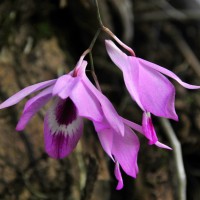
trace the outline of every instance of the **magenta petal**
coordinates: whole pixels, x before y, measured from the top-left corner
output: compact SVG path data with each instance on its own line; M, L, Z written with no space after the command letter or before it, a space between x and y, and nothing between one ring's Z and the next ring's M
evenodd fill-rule
M140 58L138 58L140 64L148 68L150 68L159 72L175 80L184 87L188 89L200 89L200 86L192 85L184 82L175 74L171 71L167 69L155 64Z
M12 96L1 104L0 105L0 109L1 109L14 105L20 101L24 98L32 93L42 89L55 83L57 81L55 80L50 80L48 81L47 81L35 84L27 87L23 89L17 93Z
M172 149L168 146L158 141L158 139L153 125L150 113L148 113L144 112L143 114L143 118L142 123L143 132L142 134L149 140L149 144L152 145L154 144L155 145L161 148L164 148L170 150Z
M112 153L115 159L116 160L117 160L122 168L125 172L125 173L134 178L136 178L136 176L138 172L137 158L140 145L138 138L132 130L127 126L125 126L125 132L124 136L120 136L122 135L116 133L113 138Z
M59 101L55 103L55 105L50 108L45 117L44 126L44 131L45 149L48 155L54 158L61 159L65 157L71 153L76 146L83 132L83 122L82 118L78 117L73 102L69 101L63 102L59 100ZM68 105L65 104L67 103Z
M90 90L86 87L85 86L81 80L73 90L70 95L70 97L76 106L78 110L78 115L84 117L85 117L93 121L102 121L103 117L102 116L102 111L101 106L98 100Z
M116 162L114 172L115 176L118 181L118 186L117 184L116 190L121 190L123 187L123 181L122 176L120 171L120 167L118 162Z
M83 79L85 86L93 93L100 103L101 104L101 108L106 119L112 128L123 135L124 135L124 124L122 120L119 116L115 109L111 103L101 92L97 90L94 86L88 79L85 75L83 78Z
M143 115L142 123L143 133L145 137L149 140L149 144L151 145L156 143L158 140L154 127L152 121L150 113L148 113L144 112Z
M68 97L74 88L79 82L80 81L80 77L72 77L71 75L67 74L68 75L64 75L58 78L57 82L56 82L54 87L53 90L53 95L58 95L60 98L65 99Z

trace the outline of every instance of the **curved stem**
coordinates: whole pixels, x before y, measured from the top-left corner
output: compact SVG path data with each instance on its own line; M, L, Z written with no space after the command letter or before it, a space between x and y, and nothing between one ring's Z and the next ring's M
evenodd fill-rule
M102 21L99 7L98 2L98 0L95 0L95 2L97 10L97 16L99 23L100 26L102 30L112 37L115 41L125 49L133 56L135 56L135 52L129 47L125 44L115 35L114 34L109 28L105 27Z

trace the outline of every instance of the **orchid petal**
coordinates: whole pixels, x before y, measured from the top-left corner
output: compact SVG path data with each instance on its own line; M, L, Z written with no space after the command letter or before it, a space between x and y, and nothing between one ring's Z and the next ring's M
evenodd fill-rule
M139 93L140 99L145 110L157 116L159 116L169 118L176 120L178 119L177 115L175 111L174 100L175 102L175 89L172 83L164 76L158 72L153 70L152 69L145 66L141 65L137 58L133 57L129 57L130 62L132 66L132 68L138 67L139 69L139 77L137 85L137 92Z
M30 106L36 101L44 96L51 94L52 96L52 90L54 86L54 85L51 86L45 89L32 98L27 101L24 107L24 111L30 107L28 106Z
M80 81L80 77L73 77L70 75L64 75L60 77L59 77L56 82L52 92L54 96L57 95L61 98L64 99L66 99L71 93L76 86L79 82Z
M117 184L116 190L121 190L123 187L123 181L122 176L120 171L120 167L118 162L116 162L114 172L115 176L118 181L118 186Z
M51 80L47 81L35 84L27 87L23 89L17 93L12 96L1 104L0 105L0 109L2 109L16 104L24 98L32 93L42 89L55 83L57 81L55 80Z
M175 80L184 87L188 89L200 89L200 86L192 85L184 82L175 74L171 71L158 65L145 60L140 58L138 58L139 63L144 66L148 68L150 68L154 70L158 71L163 74Z
M75 106L71 100L66 100L66 102L60 100L57 102L50 108L45 117L44 126L45 149L48 155L54 158L61 159L65 157L71 153L76 146L83 132L83 122L82 118L78 117L76 111L77 113ZM68 104L67 106L64 104ZM68 109L68 113L66 112Z
M106 43L106 47L108 54L113 62L122 70L124 78L125 86L126 84L127 89L134 100L135 100L142 110L144 110L143 104L141 103L139 95L138 88L139 77L140 73L138 65L134 66L133 65L130 61L129 57L118 48L113 42L109 40L109 42L107 39Z
M100 104L98 100L87 87L86 88L82 81L81 80L73 90L70 95L70 97L76 106L78 110L78 115L84 117L85 117L93 121L102 121L102 112Z
M112 151L112 153L114 157L119 163L122 168L126 173L134 178L136 178L136 176L138 172L137 157L139 149L139 145L140 146L138 138L132 130L127 126L125 126L125 132L124 136L120 136L122 135L116 133L113 138Z
M77 71L77 76L81 76L85 74L86 67L87 65L87 61L83 60L82 63L77 66L76 66L75 70Z
M52 93L52 86L44 90L34 97L29 100L26 104L24 108L24 110L17 125L16 130L19 131L23 130L27 124L30 120L35 114L37 112L52 98L51 91Z
M143 133L142 126L135 123L126 119L121 117L123 121L126 125L130 127L136 131L140 132L138 133Z
M112 155L112 150L113 138L113 134L114 134L112 129L109 128L107 123L102 123L94 122L95 129L97 133L101 144L103 148L110 158L114 161L114 159Z
M121 118L119 116L111 103L101 92L96 89L88 79L85 75L83 78L83 82L85 85L96 97L100 103L105 117L106 119L109 123L112 128L118 132L122 133L120 134L123 135L124 135L124 125Z
M125 67L129 65L128 60L127 61L128 56L123 52L110 40L105 40L106 49L108 53L108 54L114 63L123 71Z
M168 149L168 150L172 150L172 148L158 141L154 144L157 146L161 148Z

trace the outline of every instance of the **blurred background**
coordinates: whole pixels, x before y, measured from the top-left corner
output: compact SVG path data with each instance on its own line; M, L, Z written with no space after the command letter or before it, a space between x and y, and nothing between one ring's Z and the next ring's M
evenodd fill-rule
M55 160L48 157L44 151L43 136L43 118L48 106L42 109L31 121L24 131L16 132L15 127L22 111L25 100L19 104L10 108L0 111L0 199L7 200L99 200L177 200L179 184L172 151L163 150L147 144L147 140L140 136L141 146L138 159L139 171L137 179L133 179L124 174L124 189L120 191L115 190L117 182L113 176L114 165L102 149L92 125L89 121L85 120L84 134L75 151L63 160ZM0 98L1 102L24 87L39 82L55 78L73 69L82 52L87 49L98 27L94 0L0 0ZM173 71L182 79L187 82L200 85L200 1L193 0L98 0L104 25L110 28L120 39L133 48L137 56L156 63ZM187 200L200 200L200 91L189 91L174 82L176 89L176 109L179 116L179 122L170 121L182 148L184 166L187 177ZM140 124L142 112L130 97L125 88L121 72L111 62L105 52L104 40L110 37L103 32L96 42L93 52L94 63L97 75L103 91L113 103L118 112L123 116ZM170 146L170 142L167 138L165 132L158 119L152 117L160 140ZM92 79L88 64L88 76Z

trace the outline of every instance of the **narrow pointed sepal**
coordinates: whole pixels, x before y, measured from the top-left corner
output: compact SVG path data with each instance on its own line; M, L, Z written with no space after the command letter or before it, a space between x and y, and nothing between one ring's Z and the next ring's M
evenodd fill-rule
M170 147L158 141L158 138L156 134L155 128L154 128L151 116L151 114L149 113L144 112L143 114L143 118L142 123L143 133L142 133L149 141L149 145L155 145L161 148L166 148L164 149L173 150Z
M65 157L71 153L76 146L83 132L83 122L82 118L77 116L77 110L73 102L69 98L65 100L60 99L50 108L45 117L44 126L44 131L45 149L48 155L52 157L57 159L61 159Z

